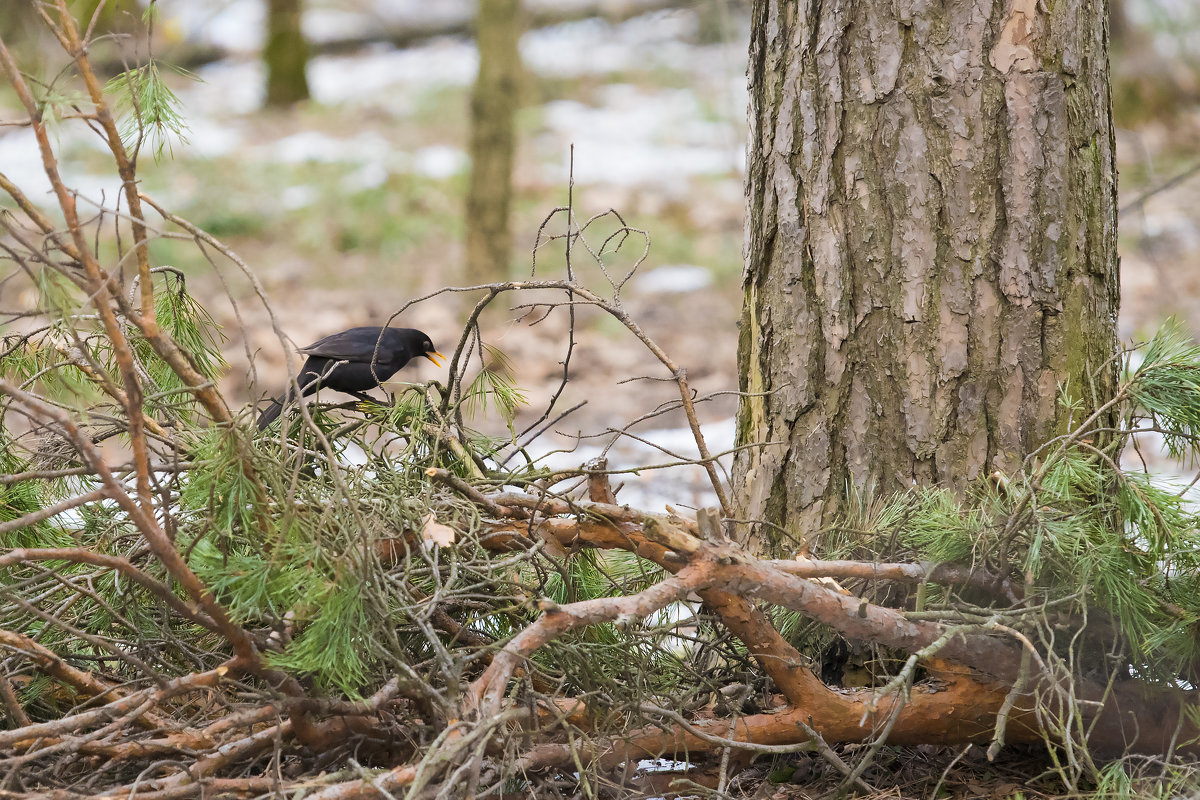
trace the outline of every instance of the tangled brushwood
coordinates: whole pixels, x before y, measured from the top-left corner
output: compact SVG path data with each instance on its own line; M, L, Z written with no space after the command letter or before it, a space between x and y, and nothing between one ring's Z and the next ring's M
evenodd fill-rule
M612 211L578 224L570 206L548 214L533 252L562 247L565 275L445 290L478 299L455 351L448 381L404 388L387 405L291 407L279 429L257 433L250 408L235 412L214 384L223 369L220 334L177 270L153 262L149 243L163 236L190 243L263 294L253 274L230 248L139 191L134 167L142 144L176 119L143 64L105 86L90 69L82 32L62 1L37 5L71 64L51 86L26 78L1 39L0 62L27 114L58 207L47 212L3 175L4 337L0 357L0 700L0 793L7 797L526 797L621 796L643 791L724 791L754 756L811 753L846 787L867 791L884 744L980 744L992 758L1012 744L1043 744L1066 788L1125 785L1141 776L1187 783L1200 742L1195 700L1200 532L1184 494L1120 465L1121 446L1153 431L1176 456L1195 455L1200 427L1200 348L1168 326L1145 348L1105 408L1074 411L1074 425L1030 458L1022 475L996 475L965 498L930 489L886 499L857 495L818 553L764 553L745 547L747 525L700 428L688 375L627 314L619 295L650 245ZM559 419L559 391L528 429L488 438L468 426L483 413L512 418L523 397L477 323L489 303L517 295L517 306L569 318L561 385L568 381L578 307L606 312L657 359L679 399L648 414L681 413L719 506L692 516L657 514L618 504L603 460L566 470L545 468L530 445ZM60 176L48 119L88 126L105 142L124 187L107 205L77 194ZM853 689L820 680L822 657L855 647L870 674ZM588 288L576 273L572 257L600 269L605 289ZM609 266L619 248L640 250L628 272ZM113 116L115 89L132 104L124 125ZM614 229L597 248L586 237L602 221ZM14 296L37 297L32 309L12 309Z

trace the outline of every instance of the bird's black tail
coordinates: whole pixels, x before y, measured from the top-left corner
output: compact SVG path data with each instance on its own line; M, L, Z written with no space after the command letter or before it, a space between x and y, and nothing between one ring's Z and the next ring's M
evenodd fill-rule
M258 430L263 430L276 420L281 415L283 408L283 403L276 399L260 414L257 423Z
M260 415L257 422L257 427L259 431L263 430L279 418L285 405L293 400L295 395L294 390L290 389L283 399L274 399L271 403Z

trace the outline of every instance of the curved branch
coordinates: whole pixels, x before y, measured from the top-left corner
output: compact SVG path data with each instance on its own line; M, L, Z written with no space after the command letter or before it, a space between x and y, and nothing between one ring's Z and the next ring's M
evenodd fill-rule
M219 628L212 618L180 599L170 588L139 569L123 557L111 556L80 548L18 548L0 554L0 571L21 562L34 562L56 560L88 564L112 569L146 589L165 602L185 619L219 633Z

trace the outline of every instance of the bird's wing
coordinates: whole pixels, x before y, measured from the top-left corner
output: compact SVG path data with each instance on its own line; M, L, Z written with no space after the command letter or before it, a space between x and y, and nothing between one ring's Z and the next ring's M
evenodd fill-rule
M299 350L301 354L339 360L356 361L370 361L376 351L376 344L380 344L379 351L382 359L386 354L386 334L384 341L380 342L380 327L357 327L333 334Z

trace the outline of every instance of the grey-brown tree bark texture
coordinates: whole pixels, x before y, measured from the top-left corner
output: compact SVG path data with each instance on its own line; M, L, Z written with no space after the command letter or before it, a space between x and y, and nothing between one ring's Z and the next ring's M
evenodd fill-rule
M302 20L303 0L268 0L267 11L267 31L263 54L263 58L267 72L266 105L272 107L286 106L308 99L310 95L306 75L306 70L309 57L309 46L303 34L301 24Z
M1049 4L1033 0L834 0L755 0L750 51L750 139L748 159L746 264L740 340L741 390L738 442L763 444L740 452L734 474L748 517L771 521L809 539L833 518L850 490L882 496L915 485L942 484L959 489L994 470L1011 475L1037 446L1065 428L1067 414L1057 401L1061 387L1088 405L1114 391L1118 294L1114 146L1110 113L1105 5L1101 0Z
M470 159L472 165L466 207L467 273L470 279L493 280L507 278L512 246L510 215L512 199L512 173L516 142L515 123L522 69L518 45L522 30L520 0L479 0L476 24L476 37L479 56L479 72L471 97Z

